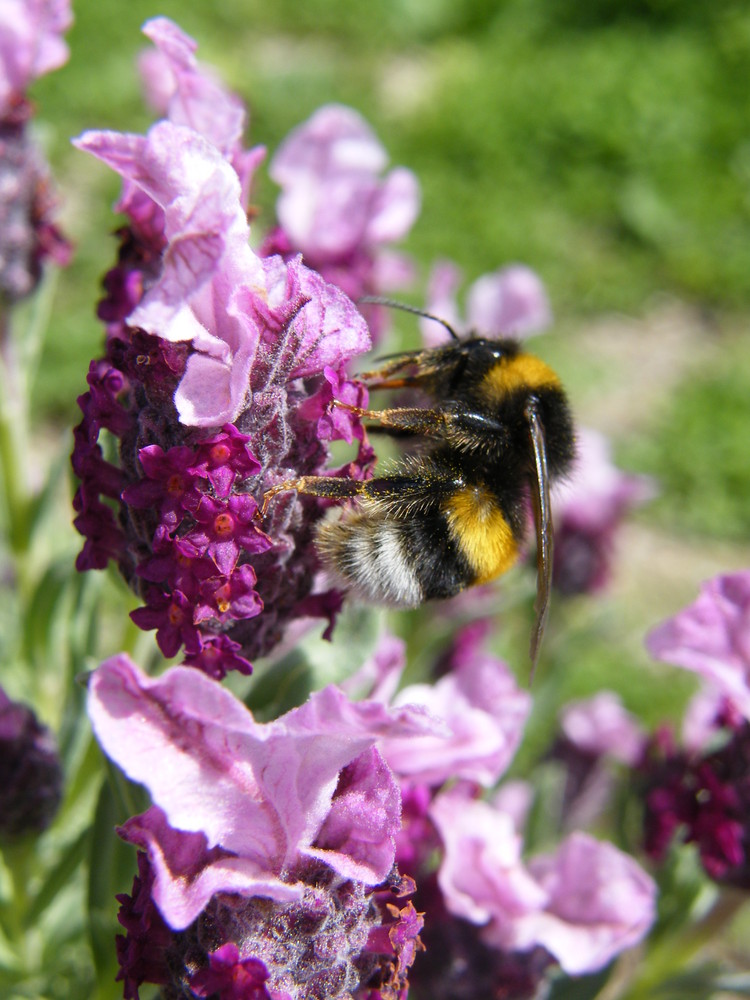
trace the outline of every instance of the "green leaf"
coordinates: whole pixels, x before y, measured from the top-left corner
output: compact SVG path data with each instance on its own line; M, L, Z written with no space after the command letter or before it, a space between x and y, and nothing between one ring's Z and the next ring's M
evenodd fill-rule
M557 979L553 982L551 990L548 996L548 1000L594 1000L606 984L610 974L610 967L593 975L572 978L566 977Z
M117 909L116 894L130 891L136 866L135 851L116 836L114 827L126 819L121 803L113 792L111 782L105 780L100 793L91 834L90 845L88 903L89 935L100 996L113 995L113 985L118 969L115 947L115 937L120 927L116 918Z
M41 888L30 904L26 919L26 924L31 927L37 922L47 908L72 879L75 873L87 855L87 848L89 844L90 831L86 829L71 843L67 847L44 881Z
M651 990L650 996L659 1000L706 1000L711 997L720 989L721 971L718 965L711 963L687 970L683 973L669 978Z
M49 648L57 609L71 584L73 572L69 556L64 556L50 564L31 594L24 623L23 638L23 655L31 663L45 664L49 655Z
M47 477L40 492L33 497L29 506L29 517L28 524L29 538L33 541L34 533L38 530L53 507L61 480L69 464L68 447L61 445L61 452L56 459L49 467Z

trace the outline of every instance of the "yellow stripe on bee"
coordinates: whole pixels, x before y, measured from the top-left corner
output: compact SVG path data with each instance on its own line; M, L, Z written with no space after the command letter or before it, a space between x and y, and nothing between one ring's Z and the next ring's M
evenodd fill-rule
M560 387L560 381L557 375L545 362L533 355L521 353L514 357L500 360L486 373L482 382L482 387L490 402L500 402L515 390L523 389L535 390L544 387Z
M476 575L475 583L485 583L506 572L517 561L518 547L509 524L491 494L480 487L468 487L453 494L443 506L443 512L447 519L452 536Z

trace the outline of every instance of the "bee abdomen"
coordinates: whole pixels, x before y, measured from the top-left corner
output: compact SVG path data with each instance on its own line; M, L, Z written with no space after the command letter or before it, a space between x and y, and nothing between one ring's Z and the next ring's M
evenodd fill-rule
M451 597L472 583L473 574L471 568L452 540L445 518L439 514L418 519L397 519L353 512L334 522L323 523L318 532L318 549L324 562L340 583L357 596L371 603L399 607L415 607L429 599Z
M506 572L517 560L519 553L519 541L520 525L513 527L492 492L480 485L466 486L456 491L444 501L443 512L452 538L470 569L473 583L486 583Z

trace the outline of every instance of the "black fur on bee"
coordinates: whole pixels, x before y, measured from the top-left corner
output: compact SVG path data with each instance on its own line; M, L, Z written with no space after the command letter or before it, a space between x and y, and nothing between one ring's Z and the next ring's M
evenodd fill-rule
M570 410L557 374L516 340L473 337L462 340L455 338L444 346L403 353L383 359L379 367L359 376L370 390L414 388L428 404L375 410L349 407L379 432L418 440L421 450L403 458L389 472L366 481L313 476L280 483L266 494L264 505L280 491L293 489L320 497L353 501L336 520L324 521L318 529L317 544L321 558L339 585L365 601L397 607L414 607L430 599L451 597L474 585L488 582L505 572L516 562L526 537L529 505L533 511L537 543L537 620L532 638L532 661L536 659L547 610L551 573L552 543L549 483L569 471L574 455L574 433Z

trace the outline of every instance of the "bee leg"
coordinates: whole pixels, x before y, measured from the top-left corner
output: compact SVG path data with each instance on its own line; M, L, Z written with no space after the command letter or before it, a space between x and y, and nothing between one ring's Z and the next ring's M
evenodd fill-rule
M305 494L330 499L346 499L360 494L363 490L365 483L359 480L330 476L304 476L297 479L290 479L276 485L264 493L259 512L260 518L264 517L270 503L279 493L294 491Z
M408 376L400 378L391 378L406 368L417 365L423 353L418 351L398 355L397 357L383 359L384 363L379 368L358 374L357 379L365 383L370 387L398 387L402 385L413 384L413 378Z
M411 386L418 386L434 377L435 371L435 366L433 357L434 351L428 349L403 353L390 358L384 358L380 367L360 374L356 377L371 389L393 389ZM408 368L414 369L410 374L401 374Z
M366 420L374 421L380 430L400 434L411 434L443 438L447 437L449 422L446 412L417 407L411 408L394 408L379 410L371 410L334 400L332 405L347 410Z

